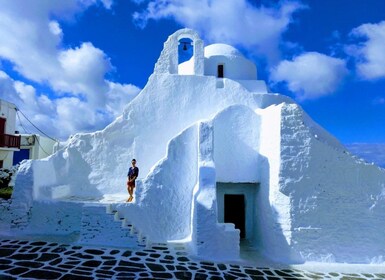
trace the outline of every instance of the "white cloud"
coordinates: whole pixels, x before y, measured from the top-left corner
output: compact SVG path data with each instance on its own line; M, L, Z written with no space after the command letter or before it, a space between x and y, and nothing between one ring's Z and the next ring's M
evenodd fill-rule
M139 93L139 89L135 86L130 84L123 84L110 82L108 83L109 89L107 95L106 110L111 116L116 117L121 114L128 103Z
M293 1L282 1L274 7L257 7L251 4L246 0L171 0L167 1L161 0L153 0L148 3L146 10L134 14L135 21L143 28L150 19L157 20L165 18L171 18L182 25L197 30L207 41L227 43L244 47L250 49L256 53L269 56L270 62L279 60L279 47L281 36L286 30L292 19L292 13L304 7L297 2Z
M17 93L14 86L14 81L4 72L0 70L0 95L1 99L6 100L13 103L18 103L22 102L22 100Z
M39 82L46 81L50 82L51 79L59 74L61 70L59 62L57 58L61 50L60 45L62 37L62 33L58 21L51 18L54 16L58 19L70 19L75 15L94 3L95 1L80 1L75 0L61 1L38 1L34 0L28 1L17 0L13 1L5 1L2 5L0 11L0 58L6 59L10 61L14 64L15 69L27 78Z
M333 93L338 87L348 72L345 61L344 60L332 57L316 52L308 52L295 57L292 61L284 60L278 66L272 70L270 79L275 83L282 82L286 83L290 91L294 92L299 100L312 99L318 98Z
M54 1L47 1L36 6L36 1L27 1L22 5L17 1L9 1L2 5L0 12L0 57L11 61L17 71L30 80L48 83L54 90L77 94L83 94L94 102L99 102L95 96L99 96L109 88L103 77L111 68L108 58L102 50L96 48L90 43L84 43L78 48L62 49L60 45L63 35L58 21L50 19L52 12L59 18L70 17L98 1L83 1L68 0L59 4Z
M4 72L0 70L0 99L6 100L13 103L35 123L47 133L54 136L60 136L55 129L54 121L55 117L55 103L45 95L42 94L38 96L34 87L31 86L19 81L15 81ZM25 119L22 122L23 128L18 121L18 130L24 132L23 127L27 128L30 133L28 123ZM61 138L65 138L67 136L61 136ZM40 121L44 119L44 122Z
M36 125L47 134L61 139L65 139L71 134L78 132L86 132L104 128L109 123L120 114L122 113L123 109L138 93L140 89L132 85L124 85L107 81L107 88L106 100L102 108L97 105L93 106L88 102L83 100L82 96L76 96L70 97L64 96L51 99L46 95L37 93L34 87L20 81L16 81L11 78L5 73L0 70L0 98L12 102ZM23 127L19 127L19 131L24 131L25 127L30 132L38 132L30 126L26 120L22 118Z
M367 40L347 47L347 52L355 57L357 70L360 76L365 79L372 80L372 79L385 78L385 20L377 24L364 24L352 30L351 35L353 38L362 39L362 38Z
M62 71L62 75L54 77L51 80L52 85L55 90L73 93L77 95L84 95L91 104L95 105L101 105L105 103L105 94L108 90L108 84L104 77L107 72L111 70L112 67L109 60L102 50L94 47L91 43L83 43L79 48L71 49L60 52L58 60L59 59Z
M113 0L101 0L102 3L106 9L111 9L111 8L113 4Z
M53 35L58 36L62 36L62 32L63 33L61 28L58 22L56 21L50 21L49 24L49 29Z
M62 48L62 42L63 32L59 24L60 20L74 20L74 16L92 5L99 4L108 9L113 5L113 0L102 0L30 1L15 0L3 2L0 11L0 59L7 60L13 64L15 70L28 79L41 84L50 86L54 93L50 95L37 93L35 88L21 81L15 81L4 72L0 71L0 98L13 102L41 128L56 137L63 139L76 132L91 131L102 128L122 112L122 108L139 92L138 88L132 85L127 85L111 82L105 78L106 74L113 69L109 58L102 50L97 48L91 42L84 42L80 46L71 48Z

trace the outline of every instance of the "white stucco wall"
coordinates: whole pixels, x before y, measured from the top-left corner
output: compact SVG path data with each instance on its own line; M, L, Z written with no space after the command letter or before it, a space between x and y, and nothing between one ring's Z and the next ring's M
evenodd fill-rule
M149 176L144 180L139 183L135 196L135 204L122 204L117 207L120 213L140 230L144 232L149 239L155 242L165 242L169 240L178 240L188 238L191 234L191 217L193 197L193 190L197 181L197 170L198 166L197 161L198 157L197 152L198 130L195 124L171 140L168 145L166 157L159 161L150 172Z
M229 57L222 55L217 55L205 59L205 70L204 74L208 76L213 76L217 77L217 71L218 65L223 65L224 71L224 77L235 80L257 80L257 74L255 65L250 61L242 57Z
M194 197L192 227L192 252L197 255L208 259L223 260L235 260L239 258L239 249L240 231L234 228L233 224L218 223L218 217L216 187L216 170L214 160L214 129L212 121L200 123L199 128L199 140L198 159L199 163L198 179L198 183L194 191Z
M15 134L16 126L16 107L14 104L7 102L3 100L0 100L0 117L6 119L5 126L5 133L14 135ZM13 154L14 148L1 148L0 146L0 158L3 162L3 167L5 168L9 168L13 166Z
M266 100L263 94L252 94L240 84L226 78L224 88L217 89L216 77L201 76L152 75L148 83L139 96L129 104L122 116L104 130L93 134L78 134L73 137L67 147L57 152L49 160L55 167L57 182L52 182L52 186L67 184L73 185L77 195L87 197L93 194L97 195L102 194L121 192L122 186L131 158L137 158L140 169L140 178L146 177L152 167L165 156L168 141L184 129L193 124L198 120L212 117L222 109L235 104L241 104L254 108L262 107L270 103L278 103L289 98L271 94L270 100ZM76 166L69 163L76 162ZM194 83L193 87L187 86Z
M315 134L306 124L308 117L298 105L292 104L282 106L281 139L280 191L290 200L291 235L288 239L293 249L306 261L319 261L361 263L382 262L385 258L385 238L381 229L385 224L385 218L383 214L385 209L385 170L355 158L342 147L331 146L320 134Z
M32 154L33 155L32 159L39 159L47 157L53 154L53 148L56 142L53 140L44 136L36 135L36 136L38 139L38 143L36 142L35 141L34 150Z
M16 124L16 107L14 104L7 102L3 100L0 100L0 117L5 118L6 120L6 124L5 133L8 134L15 134Z
M258 156L260 136L260 117L254 111L247 107L241 106L231 106L214 118L214 160L216 168L216 176L218 182L259 182Z

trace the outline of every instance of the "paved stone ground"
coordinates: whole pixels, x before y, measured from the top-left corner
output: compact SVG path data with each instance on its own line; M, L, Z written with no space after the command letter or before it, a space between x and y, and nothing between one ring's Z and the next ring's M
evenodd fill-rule
M74 279L78 280L87 279L210 279L215 280L224 279L228 280L235 279L265 279L269 280L280 279L342 279L346 280L371 279L385 279L385 274L358 274L324 273L302 271L295 269L282 269L260 268L245 266L198 261L190 259L181 245L168 246L164 244L155 244L148 248L134 251L130 250L109 248L97 248L86 246L79 246L37 241L9 240L0 240L0 279Z

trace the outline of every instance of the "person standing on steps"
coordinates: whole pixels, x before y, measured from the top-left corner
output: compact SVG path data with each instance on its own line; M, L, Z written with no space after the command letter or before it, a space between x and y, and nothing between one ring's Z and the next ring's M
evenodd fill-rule
M133 158L131 162L132 166L129 169L127 177L127 189L130 196L127 200L127 202L131 202L133 199L133 194L135 186L135 181L137 178L139 174L139 169L136 165L136 160L134 159Z

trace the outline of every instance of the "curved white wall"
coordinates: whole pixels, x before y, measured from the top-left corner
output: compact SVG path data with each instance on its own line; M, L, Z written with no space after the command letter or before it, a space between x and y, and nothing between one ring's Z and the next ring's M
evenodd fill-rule
M260 118L252 109L242 106L232 106L219 114L214 120L214 159L217 175L217 181L222 182L258 182L258 160L259 138Z
M235 80L257 80L257 69L254 63L243 56L238 50L231 46L224 44L213 44L204 48L204 75L209 76L218 76L218 65L223 65L224 69L224 78L227 78ZM194 55L189 61L186 61L178 65L178 75L194 75L195 70L194 69L195 63Z
M204 75L209 76L217 76L217 69L220 64L224 65L224 78L227 78L235 80L257 80L257 71L256 66L252 62L248 60L243 57L234 57L222 55L216 55L205 59L204 71Z
M198 164L198 130L196 125L193 125L171 140L168 145L167 152L167 156L160 161L151 171L149 175L145 180L138 182L135 195L136 199L135 204L122 204L119 209L129 221L135 224L136 228L146 233L146 235L152 242L164 242L168 240L178 240L187 238L191 233L191 217L193 194L193 190L197 182Z

